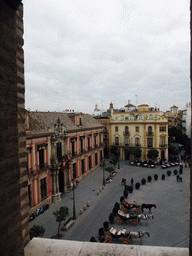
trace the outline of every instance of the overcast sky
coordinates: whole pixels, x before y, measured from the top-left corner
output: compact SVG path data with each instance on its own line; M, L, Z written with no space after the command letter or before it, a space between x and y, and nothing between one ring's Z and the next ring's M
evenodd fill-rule
M126 105L129 99L133 105L146 104L159 107L162 111L169 110L174 103L182 110L190 100L189 59L190 54L189 7L190 0L70 0L34 0L32 1L24 1L24 30L26 109L45 111L59 111L67 109L89 113L93 112L96 103L100 109L107 109L111 100L116 108L120 108Z

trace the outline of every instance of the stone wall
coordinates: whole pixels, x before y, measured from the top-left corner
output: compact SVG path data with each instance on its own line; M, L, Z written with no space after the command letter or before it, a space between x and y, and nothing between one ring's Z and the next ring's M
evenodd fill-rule
M26 166L26 151L24 104L24 65L23 42L23 6L21 5L21 1L6 1L0 0L0 31L1 35L0 46L0 127L0 133L1 137L0 142L0 223L0 255L24 255L24 246L28 241L28 230L29 232L28 217L27 185Z

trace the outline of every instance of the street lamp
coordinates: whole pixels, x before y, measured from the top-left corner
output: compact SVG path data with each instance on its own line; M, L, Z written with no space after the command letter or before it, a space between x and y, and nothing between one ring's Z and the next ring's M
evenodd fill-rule
M103 159L103 186L105 186L105 161Z
M76 214L75 205L75 188L74 183L75 179L71 180L73 181L73 220L77 219L76 218Z
M119 162L120 155L120 151L118 146L118 169L120 169L120 160Z

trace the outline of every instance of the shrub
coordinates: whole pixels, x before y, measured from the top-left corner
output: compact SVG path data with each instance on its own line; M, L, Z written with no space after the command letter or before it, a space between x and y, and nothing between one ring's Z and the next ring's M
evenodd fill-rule
M104 236L104 228L100 228L99 231L99 236Z
M117 201L114 206L115 209L116 207L119 211L120 208L120 205Z
M128 196L128 191L126 190L124 190L124 194L123 194L126 199Z
M141 181L141 184L144 185L145 185L146 181L146 179L144 177Z
M153 177L149 176L147 178L149 183L150 181L151 183L152 178Z
M131 186L129 186L129 193L132 193L133 191L133 187Z
M35 237L43 237L43 236L45 232L45 228L41 225L33 225L30 230L30 239L33 239Z
M176 170L174 170L174 174L177 175L178 171Z
M120 202L122 203L124 201L124 197L122 195L120 198Z
M108 221L105 221L103 224L104 229L107 230L109 229L109 225Z
M135 188L138 189L139 189L140 185L140 183L138 181L135 185Z
M110 223L112 223L110 224L114 223L115 215L112 213L110 213L109 218L108 218Z
M156 180L158 180L158 175L156 173L154 176L155 181Z
M115 216L116 216L118 212L118 208L114 207L112 211Z
M168 177L169 176L171 175L171 171L169 169L167 172Z
M165 174L162 174L162 180L165 180Z
M90 242L97 242L97 240L92 236L90 240Z

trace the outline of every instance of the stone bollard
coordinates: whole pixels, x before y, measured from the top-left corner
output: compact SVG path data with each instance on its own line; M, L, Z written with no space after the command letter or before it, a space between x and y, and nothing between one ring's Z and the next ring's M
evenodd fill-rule
M102 188L103 189L106 187L103 185Z
M80 215L84 214L83 213L83 209L80 209Z
M99 192L102 192L102 189L100 187Z
M90 202L88 200L87 205L87 207L90 207Z
M99 195L99 191L97 191L97 195Z
M86 210L86 205L84 205L83 209Z

